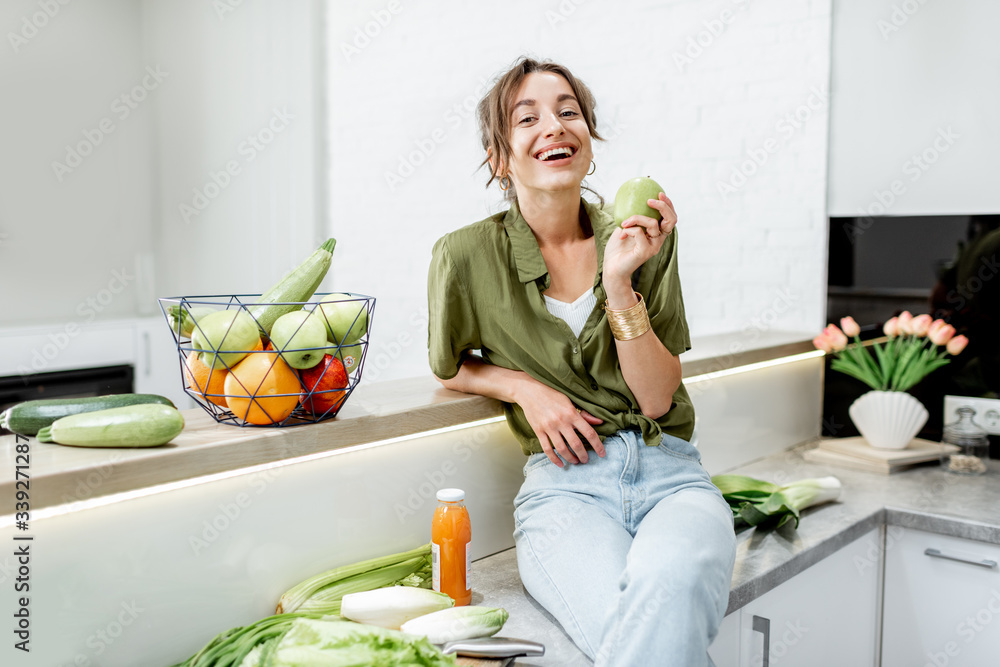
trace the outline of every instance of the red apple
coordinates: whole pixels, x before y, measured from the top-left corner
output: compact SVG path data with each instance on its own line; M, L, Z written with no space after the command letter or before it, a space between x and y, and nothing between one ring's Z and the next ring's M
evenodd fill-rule
M314 367L298 371L306 390L301 393L300 401L304 407L315 415L322 415L336 410L344 400L346 392L341 390L348 386L348 377L342 362L332 355L326 354L323 359Z

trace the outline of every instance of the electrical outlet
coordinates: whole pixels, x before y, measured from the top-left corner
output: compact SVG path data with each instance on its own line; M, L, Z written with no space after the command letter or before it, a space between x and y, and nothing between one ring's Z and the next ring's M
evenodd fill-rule
M945 396L944 409L944 425L950 424L958 420L957 411L960 407L968 406L976 411L972 421L992 435L1000 435L1000 399L990 399L962 396L950 396Z

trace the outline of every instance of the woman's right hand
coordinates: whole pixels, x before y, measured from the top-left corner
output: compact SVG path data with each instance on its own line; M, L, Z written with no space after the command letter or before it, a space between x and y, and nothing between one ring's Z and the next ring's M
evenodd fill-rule
M605 455L604 446L592 425L602 424L603 420L575 407L568 397L556 390L530 378L520 390L517 402L520 406L548 458L558 467L563 467L563 460L572 464L585 463L589 460L585 443L589 443L600 458Z

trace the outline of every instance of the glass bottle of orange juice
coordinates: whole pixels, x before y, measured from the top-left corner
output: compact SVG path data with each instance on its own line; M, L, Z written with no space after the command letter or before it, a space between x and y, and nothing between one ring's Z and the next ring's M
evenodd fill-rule
M433 590L447 594L454 599L456 606L468 605L471 601L471 589L469 583L469 578L471 563L470 549L471 541L471 523L467 509L464 504L464 490L450 488L438 490L437 495L438 505L433 516L431 541L433 572Z

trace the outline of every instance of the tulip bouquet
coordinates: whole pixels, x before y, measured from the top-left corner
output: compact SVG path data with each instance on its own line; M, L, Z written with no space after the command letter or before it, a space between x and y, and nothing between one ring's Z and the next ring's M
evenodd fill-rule
M861 329L851 316L841 319L841 327L831 324L812 341L815 347L828 353L835 352L838 356L831 364L831 368L859 379L874 390L905 392L936 369L949 363L949 355L959 355L969 342L964 335L956 336L954 327L939 319L935 320L928 314L915 316L905 311L884 324L884 332L890 339L884 343L873 344L874 357L863 349L859 336ZM848 343L849 336L854 338L853 344Z

